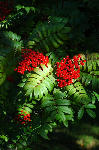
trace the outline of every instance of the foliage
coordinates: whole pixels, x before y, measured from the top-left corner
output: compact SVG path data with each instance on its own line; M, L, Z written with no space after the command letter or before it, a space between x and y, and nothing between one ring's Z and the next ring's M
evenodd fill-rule
M71 126L79 120L83 118L87 115L94 119L96 116L94 109L96 109L97 104L99 101L99 52L98 54L99 46L98 38L99 30L97 24L94 20L98 20L99 15L98 17L97 13L98 9L98 4L97 0L92 1L86 0L81 1L71 0L64 1L58 2L50 0L41 2L41 0L36 1L34 0L28 1L18 0L17 2L15 1L13 5L13 10L5 19L0 22L0 118L1 116L0 125L0 143L2 149L24 149L34 142L38 142L41 138L49 139L48 133L54 130L55 128L63 126L67 127ZM73 83L64 87L65 88L60 88L57 83L56 71L56 62L58 62L68 55L69 55L71 59L78 54L80 54L82 58L86 60L85 66L80 65L80 77L73 81ZM22 60L21 49L31 48L31 50L38 51L49 57L49 61L46 66L43 62L36 66L30 73L27 69L23 75L13 71ZM25 124L16 121L15 117L18 113L18 115L22 116L22 111L25 118L25 113L31 116L31 120Z

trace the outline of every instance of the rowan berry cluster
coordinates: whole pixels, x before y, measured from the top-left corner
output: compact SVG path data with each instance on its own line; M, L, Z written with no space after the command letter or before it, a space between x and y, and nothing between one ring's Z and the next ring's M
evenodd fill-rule
M76 79L80 77L80 65L84 65L84 62L86 62L86 60L81 60L81 58L80 54L76 57L75 55L72 60L71 58L70 60L69 56L67 56L60 61L62 62L57 62L56 65L56 74L58 78L59 76L59 79L57 79L58 83L58 86L61 87L61 88L71 84L72 82L73 84L73 79Z
M35 70L33 69L41 64L45 64L47 67L47 63L49 62L48 56L44 56L43 54L38 52L39 51L36 52L30 49L22 49L22 56L23 60L20 62L18 67L13 70L16 71L21 74L24 74L25 71L30 71L28 72Z
M17 121L17 123L20 123L26 125L28 122L32 120L30 119L30 114L28 114L27 112L21 113L21 114L16 115L16 118L15 119ZM23 112L23 110L21 112ZM24 114L24 113L26 113ZM26 115L25 115L26 114Z
M8 8L8 3L6 2L2 2L4 1L0 2L0 21L3 21L8 14L13 10Z

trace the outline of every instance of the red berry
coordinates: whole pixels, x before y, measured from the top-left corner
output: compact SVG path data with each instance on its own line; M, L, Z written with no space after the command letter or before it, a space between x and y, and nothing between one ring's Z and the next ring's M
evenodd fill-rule
M72 61L69 57L70 56L68 56L62 60L61 60L60 64L59 62L55 63L57 64L56 67L57 67L56 72L57 77L60 77L60 79L57 79L58 83L59 88L60 87L63 87L71 84L72 83L72 79L76 79L80 77L80 69L79 62L79 58L81 58L80 54L79 53L78 57L74 56ZM84 65L85 60L82 61L81 59L80 64L83 65ZM61 80L62 79L64 80Z
M22 49L22 57L24 58L22 62L20 62L18 68L15 69L13 70L19 72L19 73L24 74L25 71L29 71L29 72L34 70L34 68L38 66L40 63L41 65L41 63L46 65L46 67L48 67L47 64L49 61L48 56L45 57L42 53L37 52L33 51L30 49ZM18 71L16 70L18 69Z

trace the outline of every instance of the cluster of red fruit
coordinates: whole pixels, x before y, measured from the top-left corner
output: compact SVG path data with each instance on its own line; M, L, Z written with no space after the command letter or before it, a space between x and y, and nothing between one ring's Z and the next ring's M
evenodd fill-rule
M59 77L59 79L57 79L58 83L59 88L60 87L63 87L71 84L72 82L73 84L73 79L76 79L80 77L80 65L84 65L84 62L86 62L86 60L82 60L80 53L78 56L74 56L73 59L70 59L69 56L67 56L60 61L62 62L57 62L56 65L57 66L56 73L57 77ZM35 70L33 69L37 67L37 66L41 64L45 64L47 67L47 62L48 64L49 60L48 56L44 56L43 54L38 52L38 51L36 52L31 49L22 49L22 54L23 60L20 62L18 67L13 70L16 71L21 74L24 74L25 71L30 71L28 72Z
M44 56L43 54L38 52L39 51L36 52L30 49L22 49L22 54L23 60L20 62L18 67L13 70L16 71L21 74L24 74L25 71L30 71L28 72L35 70L33 69L41 64L45 64L47 67L47 63L49 62L48 56Z
M73 79L76 79L80 77L80 66L81 65L84 65L84 62L86 62L86 60L81 60L81 58L80 54L76 57L75 55L72 60L68 57L70 56L68 56L62 59L61 62L57 62L56 65L57 66L56 73L57 77L61 78L56 80L58 81L58 86L61 87L61 88L71 84L72 82L73 84ZM80 63L80 65L78 64Z
M0 2L0 21L3 21L8 14L9 16L9 14L12 10L13 9L9 9L8 6L8 2L7 1L3 2L4 1Z
M20 122L22 124L26 125L27 123L32 120L30 119L30 114L28 114L27 112L22 113L23 112L23 110L21 110L21 114L16 115L16 118L15 119L17 121L18 124ZM25 114L27 114L25 115ZM24 114L25 113L25 114Z

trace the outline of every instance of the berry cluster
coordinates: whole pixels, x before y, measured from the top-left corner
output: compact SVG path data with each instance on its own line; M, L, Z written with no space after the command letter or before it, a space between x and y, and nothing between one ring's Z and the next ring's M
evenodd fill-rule
M56 65L57 66L56 73L57 77L61 78L56 80L58 81L58 86L62 88L63 87L71 84L72 82L73 84L73 79L76 79L80 77L80 66L81 65L84 65L84 62L86 62L86 60L81 60L81 56L80 54L76 57L75 55L72 60L68 57L70 56L68 56L62 59L61 62L57 62ZM80 65L78 64L80 63Z
M0 2L0 21L3 21L8 14L9 16L9 14L12 10L13 9L9 9L8 6L8 2L2 2L4 1Z
M28 122L32 120L30 119L30 114L28 114L27 112L24 112L25 114L22 113L17 115L17 114L15 119L17 121L18 124L20 122L22 124L26 125ZM20 111L23 112L23 110ZM26 114L26 115L25 115Z
M43 54L38 52L39 51L36 52L30 49L22 49L22 54L23 60L20 62L18 67L13 70L16 71L21 74L24 74L25 71L29 71L29 72L34 70L34 68L41 64L45 64L47 67L47 63L49 62L48 56L44 56Z

